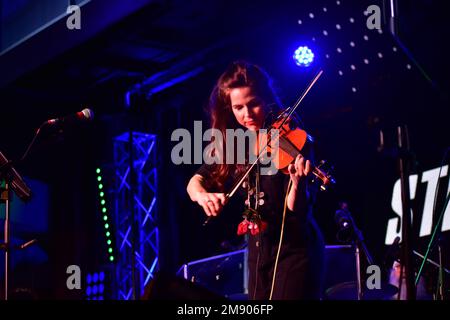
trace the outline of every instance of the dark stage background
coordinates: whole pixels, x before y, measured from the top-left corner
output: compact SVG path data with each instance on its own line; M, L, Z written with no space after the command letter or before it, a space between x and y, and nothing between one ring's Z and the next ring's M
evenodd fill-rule
M104 265L112 267L107 258L96 190L95 167L105 168L105 186L115 178L107 173L113 160L113 138L129 130L157 134L158 197L157 202L160 243L159 268L174 274L183 263L234 250L243 243L234 233L240 218L239 203L235 198L218 219L206 227L202 226L204 216L200 207L189 200L186 190L187 182L200 165L174 165L170 158L172 148L171 133L178 128L186 128L193 134L194 120L203 120L203 129L207 128L208 119L203 110L215 81L230 61L245 59L263 66L272 76L285 106L292 105L318 70L323 69L324 74L302 103L299 112L309 133L316 138L317 157L333 164L337 184L333 189L319 196L315 214L328 244L337 244L334 214L340 201L347 202L376 262L383 265L389 247L385 244L388 220L397 217L391 205L394 184L399 177L396 159L390 151L395 145L396 125L408 125L414 160L413 173L420 175L416 193L412 202L415 218L414 233L417 251L424 252L430 236L418 237L428 184L421 180L423 172L440 167L444 151L449 145L449 77L449 50L446 42L450 37L445 1L422 0L398 2L398 35L403 47L390 34L386 18L388 1L256 1L96 1L81 7L82 26L80 30L67 30L65 16L6 52L17 29L35 28L32 16L41 10L33 1L1 1L0 110L0 150L11 159L19 159L42 121L79 111L87 106L95 111L95 121L64 127L61 133L51 128L43 132L29 157L16 166L33 189L33 203L24 206L17 198L13 202L12 235L15 242L37 237L38 244L14 255L13 286L30 290L36 298L80 299L84 297L84 292L66 288L67 266L77 264L87 273ZM290 56L300 44L307 44L317 55L309 68L297 68ZM364 11L372 3L382 8L382 32L367 29ZM440 212L449 187L448 173L442 175L433 227ZM443 235L445 264L448 269L449 230ZM378 150L380 129L384 131L385 151ZM132 89L128 103L124 94Z

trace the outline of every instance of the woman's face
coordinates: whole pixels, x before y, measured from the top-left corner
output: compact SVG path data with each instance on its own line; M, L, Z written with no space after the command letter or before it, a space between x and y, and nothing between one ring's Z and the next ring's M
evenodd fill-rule
M261 129L264 123L265 114L262 99L257 96L253 91L251 87L241 87L237 88L230 89L229 96L230 94L231 105L233 113L238 123L247 129L255 131Z

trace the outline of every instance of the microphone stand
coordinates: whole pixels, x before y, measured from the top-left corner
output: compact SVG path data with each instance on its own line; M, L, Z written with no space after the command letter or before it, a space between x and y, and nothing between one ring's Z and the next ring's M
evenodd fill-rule
M0 249L4 250L5 262L4 299L8 300L10 272L10 256L9 254L12 249L22 250L38 241L34 239L18 246L12 246L10 242L10 206L12 190L21 200L26 201L31 198L31 191L22 178L13 166L11 160L8 160L0 151L0 203L5 203L4 241L4 243L0 244ZM73 117L65 117L67 118L54 119L44 122L39 126L21 158L17 162L23 162L31 150L42 130L47 125L65 121ZM76 114L75 118L83 120L92 120L93 116L93 111L87 108Z
M38 241L34 239L18 246L12 246L10 242L10 206L12 191L14 191L18 197L24 201L31 199L31 191L13 166L13 162L5 157L0 150L0 203L5 203L4 239L4 243L0 244L0 249L4 250L5 263L4 278L4 300L8 300L9 296L9 280L11 276L10 267L10 253L12 249L22 250ZM19 161L20 163L26 158L40 133L42 129L48 122L43 122L37 129L33 138Z
M8 300L9 296L9 280L11 276L10 268L11 264L10 257L10 253L12 249L24 249L37 241L35 239L19 246L12 246L10 236L10 203L12 199L11 195L13 190L22 200L28 200L31 196L31 191L14 168L12 166L12 162L9 160L0 152L0 163L3 163L0 167L0 180L4 180L0 187L0 203L5 203L4 239L4 243L0 244L0 249L4 250L5 263L4 278L4 300Z
M4 300L8 300L9 284L8 282L9 278L9 269L10 263L9 259L10 241L10 223L9 219L10 211L10 194L11 196L9 185L8 178L5 178L4 186L1 191L1 198L0 196L1 203L5 203L5 211L4 234L4 243L0 246L4 251L5 264L4 277Z
M373 265L373 261L372 257L369 252L364 241L364 238L361 231L357 227L353 220L353 218L349 215L351 219L354 232L356 239L355 253L357 261L357 276L358 300L362 300L363 296L362 287L361 271L360 264L360 250L362 249L363 252L366 258L369 265Z
M362 300L363 296L361 270L361 261L360 252L362 251L369 265L373 265L373 259L365 243L363 235L361 231L357 226L353 218L351 213L347 209L347 204L343 203L341 206L342 209L337 211L335 217L339 226L341 230L350 228L354 236L355 250L356 273L357 279L357 296L358 300Z
M397 130L398 154L398 159L401 187L402 209L402 242L401 249L402 263L405 268L405 275L407 295L407 300L416 300L416 289L414 279L414 274L413 255L412 250L413 246L412 229L412 215L410 201L410 188L409 184L410 166L410 159L412 155L410 151L408 131L406 126L398 126ZM401 276L399 286L400 289L403 276ZM400 272L403 273L403 267Z

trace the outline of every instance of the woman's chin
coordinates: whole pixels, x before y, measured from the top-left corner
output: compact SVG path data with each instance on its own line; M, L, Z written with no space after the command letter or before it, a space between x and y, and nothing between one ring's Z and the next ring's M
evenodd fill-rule
M251 131L258 131L260 129L259 126L255 125L247 125L246 128L247 129Z

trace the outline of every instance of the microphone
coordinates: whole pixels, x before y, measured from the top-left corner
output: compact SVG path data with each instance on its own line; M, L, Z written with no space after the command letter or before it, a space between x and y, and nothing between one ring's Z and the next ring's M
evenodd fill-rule
M352 219L351 214L348 209L348 204L345 202L340 202L339 205L340 209L338 209L335 213L335 221L339 228L344 229L351 227L352 223Z
M93 120L94 116L94 114L92 110L88 108L86 108L74 114L71 114L64 117L52 119L46 121L46 124L52 125L62 123L70 122L85 121L89 121Z
M348 216L348 211L344 210L337 210L335 214L335 220L337 224L339 227L344 229L349 227L351 224L351 222Z
M340 242L348 242L352 236L354 228L353 221L351 214L348 209L348 204L344 202L340 202L340 208L335 213L334 219L338 227L337 238Z

